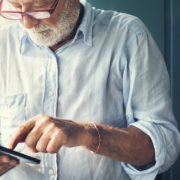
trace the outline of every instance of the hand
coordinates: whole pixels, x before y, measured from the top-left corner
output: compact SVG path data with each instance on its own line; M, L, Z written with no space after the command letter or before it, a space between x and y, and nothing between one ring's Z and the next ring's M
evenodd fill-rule
M7 148L14 149L19 142L25 142L30 150L35 153L37 152L50 153L57 153L61 147L63 145L67 147L72 147L79 146L80 144L80 139L81 135L79 134L83 133L83 127L82 123L72 121L59 118L55 118L44 114L40 114L27 121L20 126L11 138L8 144L9 144Z
M18 164L19 166L19 163L16 159L12 158L8 157L10 156L0 155L0 176L1 176L17 166Z

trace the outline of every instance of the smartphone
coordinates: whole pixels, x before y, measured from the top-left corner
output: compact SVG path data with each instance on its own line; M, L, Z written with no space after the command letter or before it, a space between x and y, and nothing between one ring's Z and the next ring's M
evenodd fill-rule
M0 155L3 154L1 155L6 155L17 159L17 161L18 159L20 163L25 163L36 164L40 164L40 160L26 155L15 151L4 147L0 146Z

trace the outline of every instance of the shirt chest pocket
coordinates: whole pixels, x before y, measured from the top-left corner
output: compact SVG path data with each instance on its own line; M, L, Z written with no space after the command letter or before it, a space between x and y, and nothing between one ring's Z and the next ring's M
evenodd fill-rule
M17 95L9 96L4 97L0 96L0 111L1 129L1 137L2 145L5 146L6 146L9 140L16 130L21 124L25 122L26 114L26 94L21 94ZM25 147L25 143L19 143L15 149L16 151L21 152Z

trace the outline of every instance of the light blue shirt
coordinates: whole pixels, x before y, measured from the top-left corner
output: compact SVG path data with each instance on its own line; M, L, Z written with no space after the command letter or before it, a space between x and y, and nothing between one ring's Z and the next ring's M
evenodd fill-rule
M56 52L52 52L48 47L35 45L29 38L27 33L19 23L9 25L0 29L0 106L1 136L2 144L5 146L9 139L18 126L27 120L41 113L56 117L60 117L85 122L94 122L122 128L130 126L135 126L151 137L154 146L156 163L142 167L133 166L98 154L93 154L89 151L81 147L71 148L62 147L57 154L46 154L40 153L34 154L29 151L25 144L20 143L17 147L16 150L41 160L41 165L22 164L1 177L0 180L115 180L153 180L157 174L166 170L174 163L179 153L180 145L180 137L172 111L171 106L169 78L163 58L156 45L151 35L145 26L138 18L126 14L109 11L98 10L91 8L90 4L83 2L85 9L84 17L80 25L74 38L61 47Z

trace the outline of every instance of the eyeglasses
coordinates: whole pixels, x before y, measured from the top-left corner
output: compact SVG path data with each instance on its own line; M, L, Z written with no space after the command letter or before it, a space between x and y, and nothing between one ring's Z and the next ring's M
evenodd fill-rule
M2 0L0 6L0 16L1 16L7 19L12 20L18 20L22 19L24 15L26 15L31 18L34 19L46 19L50 18L53 13L54 12L57 5L59 1L60 0L56 0L52 6L49 10L33 11L24 12L12 11L1 11L3 0Z

